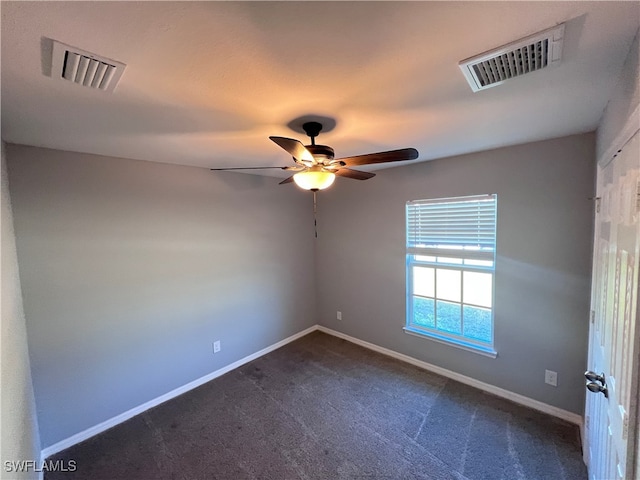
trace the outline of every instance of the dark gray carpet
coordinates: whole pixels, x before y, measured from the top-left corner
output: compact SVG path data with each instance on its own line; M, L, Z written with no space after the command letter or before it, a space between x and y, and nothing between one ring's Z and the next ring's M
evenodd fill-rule
M221 479L228 480L259 479L399 479L506 479L587 479L586 470L582 461L577 427L322 333L316 332L305 337L52 457L52 460L75 460L78 468L74 473L47 473L45 479Z

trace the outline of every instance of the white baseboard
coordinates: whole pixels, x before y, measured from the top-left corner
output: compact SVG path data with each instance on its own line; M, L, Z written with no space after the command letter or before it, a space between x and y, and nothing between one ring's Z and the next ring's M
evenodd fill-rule
M227 373L249 362L275 350L289 343L318 329L317 324L282 340L257 352L186 384L147 402L131 409L107 420L45 448L41 452L41 461L59 452L94 436L158 405L174 398Z
M575 424L582 427L582 417L579 415L501 388L426 362L414 358L380 346L370 343L323 326L318 326L318 330L345 340L363 347L383 354L457 381L520 404Z
M45 448L41 452L41 462L57 453L94 436L156 406L191 390L247 363L273 351L314 331L318 330L361 346L471 386L498 396L576 424L582 427L582 416L486 383L429 363L414 358L319 325L314 325L261 350L151 400Z

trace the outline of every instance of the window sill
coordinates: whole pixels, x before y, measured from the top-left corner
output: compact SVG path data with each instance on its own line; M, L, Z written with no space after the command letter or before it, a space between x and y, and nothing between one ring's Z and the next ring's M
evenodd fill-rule
M461 342L442 336L438 336L437 334L425 332L421 330L408 327L403 327L404 332L407 334L430 340L457 348L474 353L496 359L498 355L496 351L490 348L478 346L470 343Z

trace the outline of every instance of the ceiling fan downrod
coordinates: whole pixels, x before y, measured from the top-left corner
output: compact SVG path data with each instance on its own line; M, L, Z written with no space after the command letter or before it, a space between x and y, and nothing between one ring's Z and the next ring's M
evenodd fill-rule
M322 123L311 121L303 123L302 127L311 140L311 144L305 146L307 149L313 156L320 165L328 165L334 158L334 149L326 145L318 145L315 143L315 139L319 134L323 128Z
M301 126L305 132L311 139L311 145L315 147L315 137L317 137L322 129L322 125L318 122L310 121L312 122L306 122Z

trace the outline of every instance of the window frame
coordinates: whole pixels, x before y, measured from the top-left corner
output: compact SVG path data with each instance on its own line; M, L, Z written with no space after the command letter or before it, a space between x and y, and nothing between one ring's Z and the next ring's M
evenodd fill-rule
M495 329L495 290L497 211L497 195L489 195L428 199L407 202L405 232L407 237L406 250L406 315L404 331L409 334L418 336L494 358L498 357L494 347ZM415 231L410 232L410 206L425 204L447 204L460 203L488 199L493 200L493 242L490 251L485 247L448 243L434 247L416 247ZM460 271L460 301L442 300L460 306L461 334L437 330L437 307L438 297L437 286L437 270ZM491 306L479 305L464 301L464 272L491 273ZM464 306L489 309L491 317L491 334L490 343L464 335ZM433 297L414 294L413 281L414 267L425 267L433 269L434 285ZM434 301L434 328L414 323L414 297L425 298ZM475 265L466 263L467 260L482 260L489 261L490 257L491 265ZM455 263L442 261L444 257L460 261ZM410 241L410 233L414 233L414 238Z

